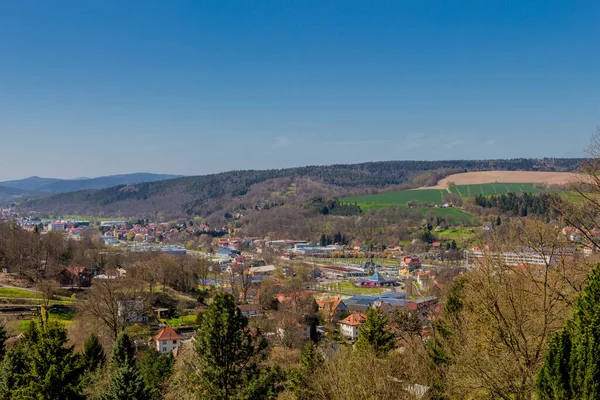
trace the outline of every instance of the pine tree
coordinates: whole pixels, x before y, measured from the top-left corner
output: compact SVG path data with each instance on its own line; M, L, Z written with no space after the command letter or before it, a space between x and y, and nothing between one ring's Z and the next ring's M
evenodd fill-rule
M101 344L100 344L98 336L94 334L91 334L84 344L83 357L84 363L86 370L91 372L104 365L106 358L104 350Z
M6 352L6 346L5 346L8 335L5 327L4 324L0 324L0 359L3 358Z
M101 398L101 400L151 400L151 398L138 368L133 364L127 364L117 367L117 368L111 379L108 390Z
M25 356L24 363L25 367L24 374L17 378L21 381L20 387L15 387L11 398L57 399L83 399L81 384L84 372L80 356L74 350L72 346L67 346L67 337L65 328L61 324L54 322L48 322L47 314L43 308L39 323L32 323L19 346L23 346Z
M111 363L117 366L122 366L126 364L134 364L135 348L134 344L128 335L123 333L118 336L116 341L114 345L111 357Z
M24 387L26 383L25 376L27 369L27 362L28 356L25 347L26 346L18 345L8 351L0 364L0 399L11 399L11 395L18 389Z
M377 355L384 355L395 347L395 334L388 329L388 322L385 313L379 308L370 307L366 313L367 319L363 325L359 329L358 340L356 344L357 349L374 351Z
M595 267L581 296L576 301L572 320L568 321L564 329L556 335L550 343L543 368L538 376L537 385L540 397L546 399L574 399L591 400L600 399L600 264Z
M110 363L112 374L108 390L101 398L101 400L150 400L151 398L140 372L135 363L135 346L127 334L122 333L118 337L113 348Z
M161 399L161 390L164 382L171 376L173 368L174 360L172 354L160 354L153 348L148 348L138 360L138 367L151 398L156 399Z
M268 392L272 383L262 375L258 362L264 357L266 342L258 337L252 337L247 325L247 318L242 315L231 294L217 293L212 303L204 315L201 326L198 332L195 349L198 355L198 360L196 364L198 382L204 399L265 398L259 397L258 393Z

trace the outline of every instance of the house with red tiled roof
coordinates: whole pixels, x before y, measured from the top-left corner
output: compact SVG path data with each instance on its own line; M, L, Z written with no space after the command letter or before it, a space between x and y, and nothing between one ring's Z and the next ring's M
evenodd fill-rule
M177 334L173 328L166 326L156 335L155 339L155 343L156 349L159 353L164 354L168 354L179 347L181 344L181 336Z
M335 297L331 298L316 299L316 303L318 307L318 310L324 313L328 319L332 320L337 318L342 312L347 310L347 307L340 297Z
M358 312L354 312L346 318L339 322L340 326L341 334L353 340L358 339L359 329L362 324L366 321L367 317L365 314Z
M89 287L91 284L92 273L87 267L81 266L77 266L73 267L69 267L65 268L59 272L56 278L57 283L62 287Z

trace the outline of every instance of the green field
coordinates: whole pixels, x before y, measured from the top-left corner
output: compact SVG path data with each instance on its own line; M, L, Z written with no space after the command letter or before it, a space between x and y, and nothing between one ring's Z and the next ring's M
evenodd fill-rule
M443 202L443 195L448 191L437 189L423 189L421 190L410 190L395 192L388 192L370 195L341 198L339 202L350 203L356 203L363 208L369 208L373 206L380 207L395 205L406 205L406 203L412 200L435 204L439 204Z
M466 198L471 196L480 195L488 196L498 194L527 192L528 193L535 193L545 190L537 187L535 183L489 183L487 184L457 185L451 186L448 190L440 189L427 189L409 190L394 192L388 192L370 195L341 198L339 202L357 204L364 209L375 209L395 205L406 205L409 201L414 200L431 204L440 204L444 202L444 197L448 192L459 195Z
M472 228L462 227L464 228L458 227L446 229L439 232L435 232L435 234L438 238L443 240L460 239L466 239L474 237L476 235L476 231Z
M68 327L68 326L72 324L74 317L74 311L60 311L52 311L48 312L49 321L54 321L59 322ZM16 325L19 332L26 331L32 321L37 322L39 318L35 318L31 319L18 320Z
M172 318L168 320L162 320L162 322L166 323L166 325L173 327L178 327L181 325L185 325L196 324L196 316L194 315L184 315L186 316L181 316L176 318Z

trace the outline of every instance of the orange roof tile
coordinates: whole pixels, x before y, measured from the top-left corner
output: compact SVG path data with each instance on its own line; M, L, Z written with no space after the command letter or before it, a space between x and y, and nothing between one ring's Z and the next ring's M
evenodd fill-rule
M365 314L358 312L354 312L351 314L346 318L344 320L340 321L340 324L343 324L353 326L359 326L363 324L366 320L367 318Z
M170 340L180 340L181 338L171 327L167 326L164 328L157 334L156 339L157 341Z

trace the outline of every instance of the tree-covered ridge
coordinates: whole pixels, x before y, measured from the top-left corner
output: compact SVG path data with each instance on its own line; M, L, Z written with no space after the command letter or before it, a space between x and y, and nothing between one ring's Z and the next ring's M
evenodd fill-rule
M511 160L461 160L439 161L388 161L346 165L312 166L285 169L233 171L216 174L186 177L155 182L115 186L107 189L78 191L25 200L17 205L24 211L40 211L62 214L87 214L85 213L131 216L150 215L160 211L169 215L204 215L221 209L237 198L243 198L255 185L283 178L302 179L320 183L322 192L336 193L338 189L345 193L362 188L380 189L387 186L404 184L418 177L415 186L432 185L439 179L453 173L483 170L523 170L574 171L578 166L581 159L513 159Z

